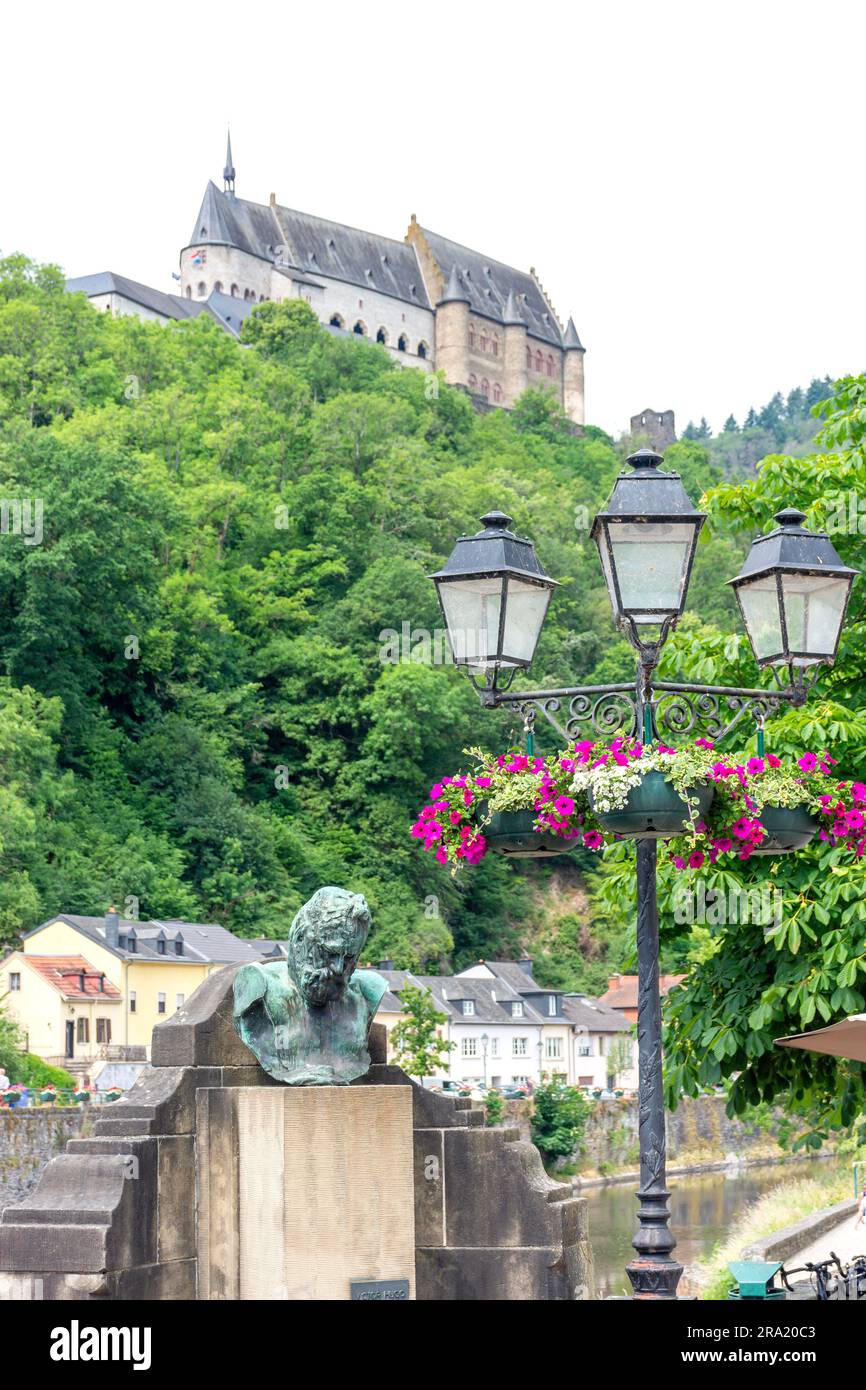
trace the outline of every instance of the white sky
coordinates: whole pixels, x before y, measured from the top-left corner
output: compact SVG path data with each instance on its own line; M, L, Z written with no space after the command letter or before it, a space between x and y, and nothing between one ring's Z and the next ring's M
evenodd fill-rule
M209 176L221 186L226 123L231 122L238 195L265 202L272 189L283 204L400 238L413 211L426 226L517 267L534 265L561 318L572 312L586 348L587 418L618 434L639 408L675 408L679 428L705 413L713 426L809 379L863 369L864 274L863 73L866 9L861 0L726 0L711 7L703 0L572 0L571 5L454 0L281 5L277 3L77 4L17 6L4 15L0 123L0 249L61 263L69 276L110 269L167 290Z

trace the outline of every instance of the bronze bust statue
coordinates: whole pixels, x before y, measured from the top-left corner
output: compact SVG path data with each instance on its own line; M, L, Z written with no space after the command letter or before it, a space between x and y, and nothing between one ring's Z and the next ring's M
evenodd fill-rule
M356 971L357 962L367 938L372 920L364 897L336 887L324 887L300 908L292 923L287 944L288 959L242 966L235 976L233 1016L236 1030L270 1076L291 1085L343 1085L364 1074L370 1065L367 1043L370 1024L388 983L374 971Z

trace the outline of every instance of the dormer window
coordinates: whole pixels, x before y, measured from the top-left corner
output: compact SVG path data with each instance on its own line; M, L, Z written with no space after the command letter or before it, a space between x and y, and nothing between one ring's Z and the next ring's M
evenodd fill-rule
M555 995L550 995L548 998L548 1015L555 1016L557 1012L557 1000Z
M475 1002L472 1000L462 1000L462 1013L466 1016L473 1016L475 1013Z
M207 227L203 224L200 229L200 236L207 236L208 232L207 231Z
M177 938L174 943L175 949L175 953L178 957L183 955L183 938Z
M166 943L164 938L158 938L157 941L157 953L165 956L166 950Z
M512 1018L522 1018L524 1015L524 1006L522 1001L512 1002Z

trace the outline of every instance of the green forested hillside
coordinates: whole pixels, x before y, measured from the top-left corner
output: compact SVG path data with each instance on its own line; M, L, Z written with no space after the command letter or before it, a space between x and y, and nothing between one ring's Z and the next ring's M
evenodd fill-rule
M301 301L259 306L240 345L204 317L167 328L98 314L83 298L65 294L61 272L14 257L0 263L0 503L30 502L31 535L0 533L0 939L6 943L56 909L97 913L136 898L140 915L218 919L238 934L283 934L298 903L327 880L364 892L375 913L369 955L428 970L530 948L544 983L596 990L633 952L633 850L624 844L598 860L585 851L549 866L507 864L493 855L455 882L407 833L429 784L460 766L467 745L503 746L520 735L507 714L482 712L470 687L447 661L430 573L490 506L508 511L562 587L556 592L531 676L533 686L632 678L632 652L614 632L589 525L621 465L621 448L592 427L577 438L549 396L529 390L514 411L475 415L465 394L395 362L378 346L331 336ZM742 878L769 873L786 895L782 928L677 926L670 911L671 876L662 865L663 966L692 965L687 1001L672 1009L668 1052L674 1090L737 1074L740 1099L768 1098L779 1086L838 1107L843 1090L834 1062L773 1050L773 1037L863 1006L866 945L863 862L842 864L841 851L817 844L803 854L743 867ZM735 574L750 540L784 503L801 505L817 525L853 493L866 498L866 381L835 383L822 450L807 458L771 457L750 482L725 481L701 440L683 440L666 454L696 500L706 488L710 519L702 535L687 614L664 654L665 676L752 685L759 679L724 580ZM778 749L833 746L849 777L865 775L863 584L854 597L836 668L824 674L808 707L773 722L769 736ZM857 528L833 538L848 563L863 564L863 535ZM552 731L539 728L542 751L554 747Z

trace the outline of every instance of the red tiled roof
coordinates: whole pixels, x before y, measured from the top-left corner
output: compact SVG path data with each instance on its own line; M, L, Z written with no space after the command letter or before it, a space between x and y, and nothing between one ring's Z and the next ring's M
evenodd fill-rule
M627 1009L636 1009L638 1005L638 975L623 975L599 998L599 1002L612 1008ZM663 997L670 989L679 984L685 979L685 975L661 975L659 981L660 993Z
M73 955L41 956L25 953L23 958L42 978L69 999L88 999L92 998L121 999L120 990L82 956ZM81 975L84 975L84 989L81 988Z

